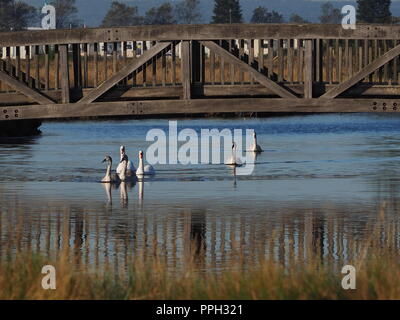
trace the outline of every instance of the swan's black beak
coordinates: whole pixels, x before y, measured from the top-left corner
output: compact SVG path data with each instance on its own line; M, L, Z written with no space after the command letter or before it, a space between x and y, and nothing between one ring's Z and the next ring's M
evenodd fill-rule
M101 162L104 163L108 160L105 159Z

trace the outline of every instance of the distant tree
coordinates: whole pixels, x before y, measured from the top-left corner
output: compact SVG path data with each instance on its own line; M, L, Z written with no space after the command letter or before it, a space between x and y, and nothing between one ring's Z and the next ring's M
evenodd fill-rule
M77 28L81 23L81 21L77 19L76 14L79 12L75 4L76 0L53 0L49 3L54 6L56 10L56 28L58 29Z
M128 26L137 25L143 24L144 20L138 13L138 8L135 6L129 6L125 4L118 1L113 1L109 10L104 18L102 22L102 27L124 26Z
M305 23L309 23L309 21L308 21L299 15L297 14L292 14L289 21L292 23L303 24Z
M357 19L359 22L370 23L388 23L392 22L392 15L390 9L391 4L391 0L357 0Z
M282 15L275 11L269 12L267 8L265 7L260 6L255 9L254 8L253 14L251 20L252 23L283 23L284 19Z
M144 23L150 25L176 24L176 20L174 19L173 8L170 3L164 3L157 7L152 8L147 11L144 19Z
M243 21L241 8L239 0L215 0L214 8L213 12L214 14L212 18L212 23L241 23Z
M182 0L177 3L175 7L175 11L177 19L179 23L190 24L198 23L201 19L201 15L198 9L199 4L199 0Z
M323 4L322 3L321 10L320 22L326 24L337 24L341 23L342 19L341 11L333 6L332 3L328 2Z
M31 6L26 3L21 1L5 0L0 0L0 30L21 30L25 29L32 23L37 19L38 15L37 9Z

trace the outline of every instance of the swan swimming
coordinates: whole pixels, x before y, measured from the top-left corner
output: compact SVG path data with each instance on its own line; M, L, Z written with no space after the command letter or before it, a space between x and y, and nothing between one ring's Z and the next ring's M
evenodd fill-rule
M144 166L144 162L143 158L144 156L143 151L139 151L139 163L137 171L136 170L136 175L140 177L147 175L154 175L155 173L155 172L154 168L150 165L148 165Z
M132 174L133 173L129 170L128 169L129 162L130 162L127 155L125 154L124 154L120 163L120 168L121 170L119 174L118 173L120 181L123 182L132 182L136 181L136 176Z
M120 182L120 179L117 173L112 172L112 159L111 157L107 155L102 162L103 163L107 162L107 166L106 173L105 177L100 181L103 183L116 183Z
M126 148L125 146L121 146L120 149L120 163L117 168L116 171L118 175L120 175L123 169L124 164L122 162L124 155L126 155ZM128 160L125 176L133 176L136 171L136 169L132 161Z
M252 145L250 149L250 152L260 153L263 152L262 148L257 143L257 135L255 131L253 134L253 138L254 140Z
M226 163L226 165L233 166L242 166L242 163L240 159L236 157L236 152L237 146L235 142L233 142L232 147L232 154L231 156Z

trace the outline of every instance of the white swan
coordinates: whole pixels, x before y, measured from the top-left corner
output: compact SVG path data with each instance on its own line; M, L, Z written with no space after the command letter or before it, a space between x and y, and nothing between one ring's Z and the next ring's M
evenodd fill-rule
M136 180L136 176L129 170L128 169L129 160L127 155L125 154L124 154L120 163L120 168L121 170L119 174L118 175L121 182L132 182Z
M242 166L242 163L240 159L236 157L236 152L237 146L235 142L233 142L232 147L232 152L231 156L226 163L226 165L233 166Z
M120 182L120 178L119 177L116 173L112 172L112 158L109 156L105 156L104 161L103 159L102 163L107 162L107 166L106 173L105 177L100 181L103 183L116 183Z
M126 156L126 148L125 146L121 146L120 149L120 163L117 168L116 171L118 175L120 175L123 169L123 165L122 161L125 154ZM126 176L133 176L136 171L136 169L132 161L128 160L126 171Z
M139 163L137 171L136 170L136 175L140 177L148 175L154 175L155 173L155 172L154 168L150 165L148 165L144 166L144 163L143 156L144 158L143 151L139 151Z
M263 152L262 148L257 143L257 135L255 131L253 134L253 138L254 140L252 145L250 149L250 152L260 153Z

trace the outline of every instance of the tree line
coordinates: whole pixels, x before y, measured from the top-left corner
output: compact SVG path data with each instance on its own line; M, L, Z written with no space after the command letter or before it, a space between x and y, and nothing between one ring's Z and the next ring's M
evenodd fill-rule
M186 24L200 23L203 19L199 8L201 0L181 0L172 5L169 1L149 9L144 15L140 15L137 6L131 6L121 1L113 1L101 24L102 27L122 26L175 24L179 23ZM39 20L40 11L36 8L21 0L0 0L0 30L22 30L33 24ZM392 16L390 9L391 0L357 0L357 21L365 23L399 23L400 19ZM48 3L56 7L56 27L60 29L83 27L83 22L77 18L78 10L76 6L76 0L52 0ZM214 0L214 8L211 23L244 23L240 0ZM310 23L298 14L292 14L287 22L282 14L273 10L271 12L266 6L260 6L254 9L250 21L252 23ZM335 24L340 23L342 19L341 10L334 7L332 3L327 2L321 5L321 13L319 19L320 23L330 23Z

